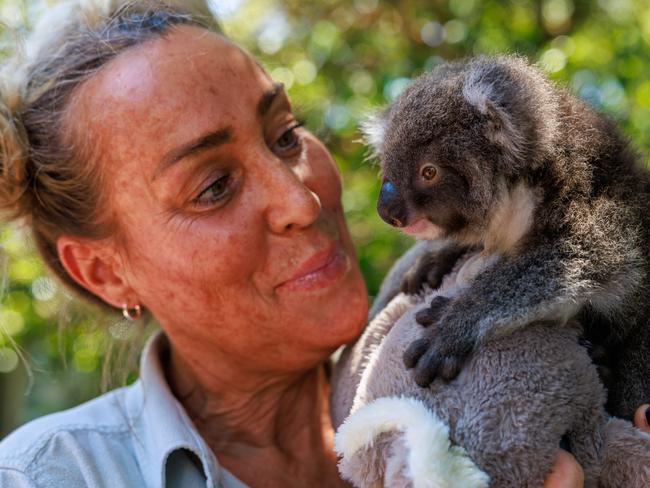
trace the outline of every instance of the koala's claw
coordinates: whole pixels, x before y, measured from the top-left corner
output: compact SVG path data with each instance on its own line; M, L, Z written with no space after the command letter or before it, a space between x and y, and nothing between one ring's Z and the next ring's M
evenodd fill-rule
M418 323L424 326L428 326L439 321L450 300L449 298L442 296L437 296L432 301L429 307L421 310L416 313L415 318Z
M428 339L419 339L410 344L403 356L403 361L405 365L409 369L414 368L418 363L419 360L425 352L429 349L430 343Z
M412 270L406 274L401 284L401 291L407 294L416 294L420 292L426 283L431 289L436 289L441 285L443 277L448 271L447 269L440 266L434 266L433 268L429 269L422 267Z
M450 381L456 378L460 372L465 359L462 359L458 356L454 356L452 357L448 357L443 360L440 369L440 377L445 381Z
M419 362L415 369L413 377L418 386L425 388L429 386L432 383L436 376L441 363L440 358L429 358L429 360Z
M435 347L431 347L420 358L414 371L414 379L417 384L422 387L428 387L437 377L447 382L456 378L460 372L465 359L465 355L448 355L440 354Z
M451 301L449 298L438 296L433 299L430 307L420 310L416 315L417 322L425 326L435 325L425 331L424 336L410 344L404 353L403 360L406 367L414 370L414 379L419 386L428 387L437 377L449 382L458 376L466 359L470 355L474 345L470 336L458 334L459 330L448 321L445 312Z
M471 248L460 246L450 246L446 248L430 251L424 253L404 276L401 285L401 291L407 294L416 294L422 291L425 284L434 290L439 288L444 278L453 268L459 258Z

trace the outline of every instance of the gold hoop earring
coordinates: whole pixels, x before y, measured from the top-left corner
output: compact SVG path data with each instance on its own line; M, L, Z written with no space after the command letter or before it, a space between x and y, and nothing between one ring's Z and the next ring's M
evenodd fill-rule
M128 304L125 303L122 307L122 316L129 321L136 321L140 318L142 314L142 310L140 305L138 304L131 308L128 307Z

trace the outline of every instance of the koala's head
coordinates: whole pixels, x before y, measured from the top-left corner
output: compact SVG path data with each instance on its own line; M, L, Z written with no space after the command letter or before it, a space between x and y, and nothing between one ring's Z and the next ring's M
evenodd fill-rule
M382 185L377 207L380 216L389 223L419 237L430 238L480 232L484 229L498 199L511 187L550 157L556 136L556 92L540 72L518 57L481 57L468 61L445 64L415 80L383 113L372 118L363 127L366 139L381 161Z

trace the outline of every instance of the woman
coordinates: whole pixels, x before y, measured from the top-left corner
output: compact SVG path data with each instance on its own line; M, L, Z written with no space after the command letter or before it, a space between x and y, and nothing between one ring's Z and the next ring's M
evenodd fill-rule
M12 216L27 218L42 256L59 276L83 295L117 309L135 321L145 309L157 319L164 333L156 335L143 353L141 381L78 407L28 424L0 444L0 486L19 486L334 486L344 485L337 474L328 409L328 378L323 364L336 348L361 333L367 310L366 293L342 211L340 178L331 157L323 145L295 121L286 94L250 56L193 17L156 3L137 3L118 10L90 8L64 12L65 26L43 42L19 86L20 96L3 95L7 101L3 135L3 209ZM580 486L580 468L563 454L547 486Z

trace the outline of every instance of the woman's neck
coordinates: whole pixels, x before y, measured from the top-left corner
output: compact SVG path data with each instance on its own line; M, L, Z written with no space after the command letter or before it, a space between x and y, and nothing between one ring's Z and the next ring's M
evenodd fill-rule
M224 467L250 486L271 486L268 480L277 480L277 486L344 485L339 479L336 467L336 457L333 451L333 431L329 414L329 385L323 363L307 371L272 375L247 375L240 369L238 374L225 375L227 380L214 377L212 368L197 367L187 363L172 349L167 370L170 386L203 437Z

